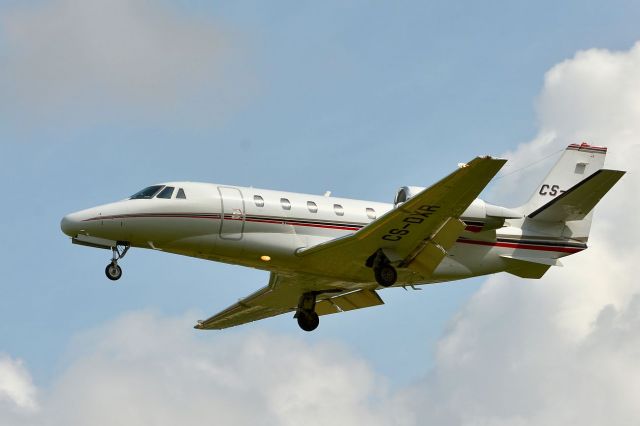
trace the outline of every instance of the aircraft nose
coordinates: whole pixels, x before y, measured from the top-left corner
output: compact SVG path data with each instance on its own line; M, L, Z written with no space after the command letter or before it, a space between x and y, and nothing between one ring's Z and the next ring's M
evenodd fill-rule
M79 233L81 224L81 220L79 219L77 214L72 213L63 217L61 221L60 225L62 232L71 237L75 237Z

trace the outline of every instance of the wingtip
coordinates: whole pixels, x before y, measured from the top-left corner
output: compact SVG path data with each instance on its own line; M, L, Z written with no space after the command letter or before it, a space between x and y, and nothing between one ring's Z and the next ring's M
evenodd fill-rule
M507 159L499 157L495 157L490 155L482 155L475 158L482 160L488 160L493 161L506 162L507 160Z
M489 155L485 155L483 156L479 156L475 158L473 162L480 165L480 164L489 165L499 165L501 168L508 160L504 158L494 157ZM471 165L471 161L470 163L466 163L467 165Z

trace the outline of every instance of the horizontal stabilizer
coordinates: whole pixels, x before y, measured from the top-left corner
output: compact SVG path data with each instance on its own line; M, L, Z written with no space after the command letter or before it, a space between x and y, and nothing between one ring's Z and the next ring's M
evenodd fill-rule
M515 275L522 278L537 279L541 278L551 266L561 266L560 262L556 259L546 258L528 258L504 255L500 257L507 261L505 272Z
M625 173L624 171L601 169L575 185L565 192L528 215L529 218L542 221L553 222L561 222L581 220L587 216L600 200L617 182Z
M553 258L543 258L527 257L508 255L501 255L502 258L507 259L523 262L535 263L538 264L552 266L563 266L561 262L557 259Z

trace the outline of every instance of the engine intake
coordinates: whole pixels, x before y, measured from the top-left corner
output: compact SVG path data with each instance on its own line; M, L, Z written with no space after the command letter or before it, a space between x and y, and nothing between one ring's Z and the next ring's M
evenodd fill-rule
M416 195L420 192L426 188L424 187L408 186L404 186L399 188L395 196L394 201L394 206L398 207L397 206L407 201L411 198Z

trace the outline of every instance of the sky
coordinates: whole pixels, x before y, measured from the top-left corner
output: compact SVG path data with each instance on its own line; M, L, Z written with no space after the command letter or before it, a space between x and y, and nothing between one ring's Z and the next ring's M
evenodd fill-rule
M639 236L638 212L640 138L640 6L636 1L588 2L380 2L354 1L240 2L120 0L40 0L31 2L0 0L0 177L5 183L0 252L0 425L228 424L463 425L633 425L640 414L637 396L640 392L640 285L636 283ZM565 260L536 282L502 274L425 287L421 291L383 290L384 306L324 317L317 331L304 334L287 315L223 331L197 332L191 326L267 283L265 272L143 250L132 250L122 262L124 277L114 285L103 274L110 253L72 245L58 227L65 213L127 197L147 185L168 180L189 180L258 187L391 202L399 185L427 186L475 155L491 154L510 160L482 198L512 207L526 200L564 145L584 141L609 148L606 166L629 171L597 209L588 250Z

